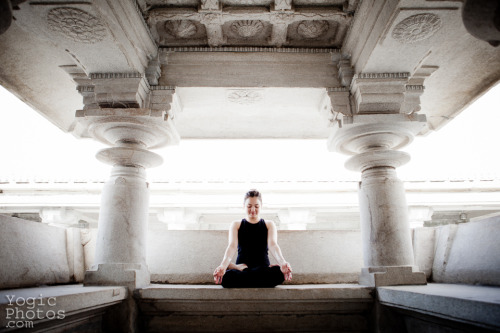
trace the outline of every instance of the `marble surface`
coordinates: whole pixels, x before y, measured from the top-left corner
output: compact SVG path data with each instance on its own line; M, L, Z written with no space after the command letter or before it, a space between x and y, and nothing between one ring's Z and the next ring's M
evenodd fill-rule
M435 316L443 317L447 319L463 321L467 323L478 324L494 330L500 329L500 288L496 287L474 286L450 284L441 284L433 283L425 286L405 286L383 287L377 288L378 297L381 303L385 305L397 307Z

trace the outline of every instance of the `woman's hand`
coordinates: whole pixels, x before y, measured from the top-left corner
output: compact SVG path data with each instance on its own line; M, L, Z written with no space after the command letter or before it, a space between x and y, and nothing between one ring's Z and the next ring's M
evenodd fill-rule
M292 278L292 270L290 265L287 261L280 266L281 272L282 272L284 276L286 281L290 281Z
M222 266L218 266L215 270L213 274L215 283L217 284L221 284L222 283L222 279L226 271L226 269Z

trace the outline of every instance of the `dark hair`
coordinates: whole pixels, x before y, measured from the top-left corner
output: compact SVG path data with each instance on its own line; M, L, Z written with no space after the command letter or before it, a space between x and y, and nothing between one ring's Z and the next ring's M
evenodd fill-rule
M254 189L250 189L245 195L244 199L244 203L248 198L253 197L257 197L261 202L262 204L262 196L260 192L258 190Z

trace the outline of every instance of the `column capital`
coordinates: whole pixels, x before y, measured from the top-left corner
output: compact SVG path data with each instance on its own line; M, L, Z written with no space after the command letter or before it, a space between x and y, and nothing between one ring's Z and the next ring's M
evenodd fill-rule
M347 116L352 116L351 99L351 95L348 88L344 87L337 87L333 88L327 88L327 93L329 97L332 110L334 114L334 118L342 118L341 114L342 115Z
M135 108L121 109L123 108L99 108L101 109L78 110L76 116L80 125L86 129L87 136L95 139L105 144L113 146L117 145L121 146L134 144L144 148L158 148L163 146L177 144L180 139L171 119L167 114L155 112L149 109Z
M135 73L94 73L83 78L82 73L71 74L77 84L77 88L84 98L84 109L76 111L76 119L73 133L79 137L91 137L105 144L113 146L136 145L141 148L157 148L178 143L180 139L173 122L174 114L172 107L174 100L175 88L164 86L150 86L145 74ZM149 75L153 81L155 73Z
M334 128L328 140L328 147L330 151L335 151L350 155L358 154L370 151L391 150L399 149L411 143L415 135L419 133L426 125L426 119L425 115L388 114L382 114L358 115L346 116L342 117Z
M416 84L409 84L410 77L409 73L360 73L354 75L351 82L350 89L354 99L354 113L361 114L384 113L396 113L410 114L420 111L420 97L424 90L424 86Z

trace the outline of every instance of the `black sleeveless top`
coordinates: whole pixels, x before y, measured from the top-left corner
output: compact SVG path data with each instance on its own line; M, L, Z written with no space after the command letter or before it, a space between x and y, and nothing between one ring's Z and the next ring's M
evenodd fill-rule
M238 232L238 255L236 264L244 263L250 268L261 266L269 266L270 262L268 256L268 242L267 244L268 230L265 222L262 218L258 223L253 224L244 219L241 222Z

